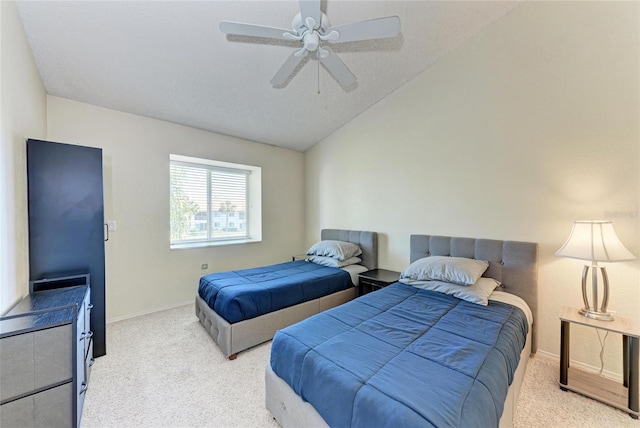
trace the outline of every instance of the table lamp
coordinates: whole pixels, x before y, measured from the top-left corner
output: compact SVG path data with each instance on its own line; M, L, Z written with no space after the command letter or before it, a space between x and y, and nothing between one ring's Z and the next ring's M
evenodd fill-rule
M579 311L584 316L593 319L607 321L613 321L613 315L607 311L609 295L609 285L606 267L598 266L598 262L614 262L634 260L635 256L622 244L615 232L611 221L590 221L575 221L571 232L567 240L555 254L559 256L591 261L591 266L585 264L582 275L582 293L585 307ZM601 304L599 306L598 293L598 267L602 273L603 285L603 295ZM592 268L592 281L591 304L588 298L587 291L587 278L590 267Z

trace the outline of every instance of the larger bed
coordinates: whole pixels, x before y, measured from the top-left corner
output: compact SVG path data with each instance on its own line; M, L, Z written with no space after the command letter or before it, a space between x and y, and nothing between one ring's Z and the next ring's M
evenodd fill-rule
M351 300L357 296L357 287L353 286L357 278L357 270L350 270L354 265L341 269L327 267L304 261L294 261L257 268L217 273L202 277L195 300L195 312L200 322L229 359L235 359L238 352L272 339L275 331L313 315ZM361 250L360 272L377 268L378 252L376 232L333 229L322 229L321 241L338 241L356 244Z
M266 370L266 407L283 427L294 426L510 426L529 355L536 350L535 316L537 308L537 244L518 242L420 235L412 235L411 240L411 263L430 256L448 256L489 261L489 266L482 276L500 281L501 287L493 293L487 307L449 296L398 282L277 332L272 343L271 361Z

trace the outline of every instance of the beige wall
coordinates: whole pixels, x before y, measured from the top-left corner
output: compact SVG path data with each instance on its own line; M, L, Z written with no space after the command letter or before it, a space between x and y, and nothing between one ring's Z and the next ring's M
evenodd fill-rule
M540 243L539 288L539 349L554 354L559 354L559 310L562 305L581 306L580 281L582 262L553 256L570 232L573 219L611 219L622 241L636 256L640 256L639 200L640 188L639 28L640 4L636 2L526 2L456 51L305 153L306 244L316 240L321 227L368 229L381 232L380 267L401 270L409 263L409 234L416 233L529 241ZM608 269L612 288L610 308L640 323L640 262L613 263ZM599 344L594 330L576 328L571 355L584 363L599 367ZM605 370L620 371L620 337L608 338Z
M401 270L408 262L408 237L413 232L540 242L540 350L558 354L560 305L580 305L579 277L582 263L553 256L568 234L573 219L611 218L626 247L640 257L639 188L640 141L638 3L586 2L526 2L503 19L303 155L289 151L45 95L13 2L1 2L2 42L0 189L0 313L27 291L28 274L24 138L35 137L103 148L106 218L119 222L107 246L107 318L116 319L193 300L202 263L208 263L211 271L248 267L285 260L318 238L320 227L372 229L381 232L381 267ZM168 251L168 169L169 153L258 165L263 168L263 243L179 251ZM609 273L613 288L610 307L640 323L640 261L610 265ZM592 330L576 331L572 356L597 367L598 340ZM619 372L619 338L608 339L606 369Z
M4 313L20 298L28 293L28 261L26 167L26 137L44 138L46 130L46 95L25 36L14 2L2 1L0 5L0 65L1 69L0 86L0 314Z
M237 139L196 129L89 105L53 96L47 96L48 140L102 148L104 162L105 220L117 220L117 231L112 232L106 246L107 320L117 319L193 301L196 294L201 264L208 263L210 271L221 271L287 261L292 254L298 254L303 245L304 200L303 196L304 162L302 153ZM262 206L263 238L261 243L169 251L169 157L170 153L262 167Z

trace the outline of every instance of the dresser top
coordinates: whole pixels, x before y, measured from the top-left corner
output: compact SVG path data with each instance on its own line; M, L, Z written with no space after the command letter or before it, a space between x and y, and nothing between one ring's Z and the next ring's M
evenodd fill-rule
M0 318L0 338L25 333L36 330L72 323L77 315L77 310L81 305L88 291L89 286L75 286L36 292L27 296L12 308L4 317Z
M373 269L375 270L370 270L359 274L360 277L366 278L372 280L381 281L389 283L393 283L398 281L400 277L400 272L393 271L384 269Z

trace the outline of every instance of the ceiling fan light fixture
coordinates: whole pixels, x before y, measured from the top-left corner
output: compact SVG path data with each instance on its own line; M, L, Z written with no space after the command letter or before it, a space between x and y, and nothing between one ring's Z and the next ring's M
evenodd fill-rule
M317 49L320 57L321 58L323 59L328 57L330 53L329 50L325 49L321 47Z
M315 31L313 32L308 32L304 35L303 39L304 43L304 48L309 51L314 51L318 49L320 42L320 38L317 32Z

